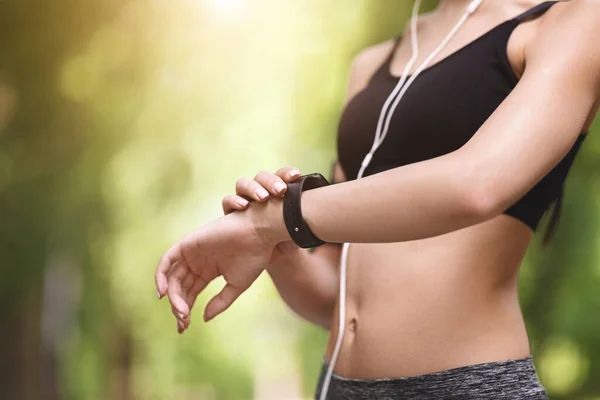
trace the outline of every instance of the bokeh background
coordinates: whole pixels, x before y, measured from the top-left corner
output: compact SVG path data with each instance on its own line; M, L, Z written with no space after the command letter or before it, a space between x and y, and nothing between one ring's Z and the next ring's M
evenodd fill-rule
M0 5L0 386L1 399L136 399L309 399L314 390L327 334L294 316L284 305L265 274L227 313L204 325L197 310L187 334L179 336L167 302L157 300L152 275L161 252L188 231L221 215L220 198L232 192L236 178L292 165L304 172L327 171L335 155L335 136L352 58L361 49L401 32L412 2L396 0L1 0ZM564 212L554 241L545 249L537 237L527 255L520 279L521 299L540 379L554 399L600 399L600 140L597 126L584 144L567 182ZM219 289L221 283L212 284L196 305L200 309ZM428 1L423 8L432 9L436 1Z

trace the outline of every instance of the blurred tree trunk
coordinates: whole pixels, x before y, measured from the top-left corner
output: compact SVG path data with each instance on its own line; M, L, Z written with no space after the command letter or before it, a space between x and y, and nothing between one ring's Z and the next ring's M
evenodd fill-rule
M111 304L107 296L106 282L94 282L90 262L87 229L93 224L102 231L109 224L103 204L90 204L89 198L100 199L102 168L110 154L107 147L97 150L98 171L83 185L74 185L70 180L80 158L103 139L90 137L92 131L82 108L64 98L59 87L60 71L66 60L87 42L102 24L111 19L124 3L115 1L90 2L81 0L57 1L0 1L0 96L0 138L0 258L2 262L2 276L0 282L0 395L2 399L21 400L72 398L59 384L60 366L56 347L44 341L43 312L45 271L50 253L66 250L82 260L76 267L93 285L84 289L90 293L82 301L95 301L103 312L89 317L81 336L89 335L99 354L107 357L103 372L113 370L116 353L125 352L118 360L116 370L121 371L116 399L129 399L130 337L122 337L117 348L110 347L114 333L96 329L111 318ZM101 389L107 393L112 390L105 380ZM100 331L106 340L95 340L96 331ZM89 193L89 187L95 188L96 193ZM12 101L8 110L7 98Z
M4 355L0 359L0 388L2 392L2 398L8 399L31 400L46 399L51 400L58 399L55 363L52 354L45 350L42 345L41 328L41 286L37 285L26 288L27 292L18 303L17 307L4 314L0 326L0 354Z

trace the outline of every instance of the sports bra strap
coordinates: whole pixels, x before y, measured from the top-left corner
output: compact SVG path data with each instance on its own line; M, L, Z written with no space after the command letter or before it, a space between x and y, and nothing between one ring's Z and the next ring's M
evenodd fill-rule
M369 79L369 83L376 79L385 77L389 75L389 67L391 62L402 39L402 35L397 35L399 36L394 37L392 48L384 62L380 64L380 65L377 69L372 75Z
M400 35L395 36L392 48L386 60L386 63L388 63L392 60L401 41L402 37L401 33Z
M528 10L522 14L514 18L516 21L520 22L532 16L537 16L535 15L541 14L548 10L551 7L559 1L546 1Z

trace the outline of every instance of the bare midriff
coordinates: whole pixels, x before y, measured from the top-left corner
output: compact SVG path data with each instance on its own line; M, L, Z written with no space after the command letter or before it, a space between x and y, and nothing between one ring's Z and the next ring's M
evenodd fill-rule
M351 244L349 248L345 332L341 351L336 364L335 373L344 377L365 379L413 376L474 364L526 357L530 355L530 348L518 298L517 285L518 271L533 234L530 228L511 216L503 214L486 222L436 237L400 243L370 244ZM330 360L338 333L339 302L336 308L325 359Z

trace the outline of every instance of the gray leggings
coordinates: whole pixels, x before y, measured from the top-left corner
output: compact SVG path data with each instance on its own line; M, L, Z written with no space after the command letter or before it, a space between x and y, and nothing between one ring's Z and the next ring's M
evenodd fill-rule
M327 396L327 400L394 400L398 399L433 400L459 399L464 400L530 400L547 400L548 396L544 388L539 381L533 362L533 356L520 359L509 360L464 366L447 370L409 377L370 379L366 380L346 378L333 374ZM318 400L328 363L324 362L315 397Z

